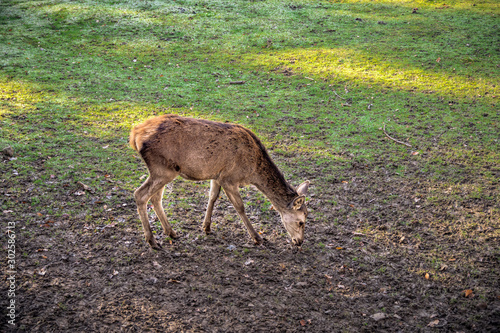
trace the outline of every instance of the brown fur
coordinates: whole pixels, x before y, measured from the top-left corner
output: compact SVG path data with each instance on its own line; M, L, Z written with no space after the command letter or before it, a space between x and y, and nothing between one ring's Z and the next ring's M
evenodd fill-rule
M146 182L134 193L147 241L154 247L158 246L151 233L145 209L148 200L150 199L167 235L175 237L175 233L167 222L161 203L164 186L178 175L191 180L211 180L210 199L203 227L206 232L210 232L210 223L213 206L222 186L247 228L250 235L258 244L262 239L254 230L244 212L243 204L238 192L238 187L252 183L267 196L281 215L285 214L306 215L305 205L302 205L303 197L293 187L288 184L260 141L250 130L238 125L182 117L175 115L165 115L149 119L131 129L130 144L133 149L138 151L148 167L150 175ZM292 237L296 243L301 243L303 236ZM307 191L308 181L304 188Z

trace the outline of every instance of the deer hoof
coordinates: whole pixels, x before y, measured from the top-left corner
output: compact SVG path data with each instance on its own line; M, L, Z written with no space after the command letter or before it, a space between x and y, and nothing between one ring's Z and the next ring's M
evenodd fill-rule
M173 239L177 238L177 236L174 230L171 230L168 235L170 237Z
M149 240L147 240L147 241L152 248L156 250L160 250L162 249L161 245L160 245L156 242L154 238L153 238Z
M256 245L261 245L263 242L263 240L261 236L258 235L257 234L255 238L254 236L254 241Z
M211 233L210 223L211 223L210 221L206 222L207 221L204 221L203 226L203 230L207 235Z

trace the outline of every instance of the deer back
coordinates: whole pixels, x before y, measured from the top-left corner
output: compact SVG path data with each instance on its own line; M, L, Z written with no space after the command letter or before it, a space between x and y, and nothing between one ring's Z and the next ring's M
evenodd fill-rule
M130 140L130 145L139 152L151 172L159 171L163 168L174 170L185 178L194 180L218 179L223 178L241 184L247 184L252 182L252 177L266 158L267 152L256 136L250 131L239 125L216 122L198 119L186 118L175 115L165 115L149 119L132 129Z

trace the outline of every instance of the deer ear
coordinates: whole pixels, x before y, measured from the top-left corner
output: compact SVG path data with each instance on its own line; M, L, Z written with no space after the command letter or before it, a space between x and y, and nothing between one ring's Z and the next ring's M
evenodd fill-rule
M307 194L308 188L310 184L310 182L311 181L307 180L298 186L296 190L299 195L304 196Z
M303 195L301 195L297 197L289 204L289 208L291 208L295 210L299 210L301 208L305 201L305 196Z

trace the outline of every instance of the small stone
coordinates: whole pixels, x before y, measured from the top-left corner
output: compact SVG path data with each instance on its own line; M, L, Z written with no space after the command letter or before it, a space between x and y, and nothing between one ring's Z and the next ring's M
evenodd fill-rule
M370 317L376 321L378 321L386 318L387 317L385 313L377 313L371 316Z

